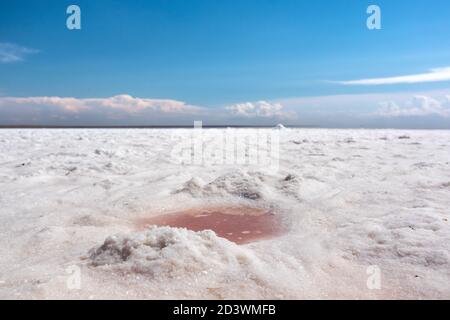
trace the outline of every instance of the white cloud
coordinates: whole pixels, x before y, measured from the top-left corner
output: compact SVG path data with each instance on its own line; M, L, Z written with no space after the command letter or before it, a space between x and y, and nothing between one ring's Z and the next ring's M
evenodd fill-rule
M251 102L236 104L225 107L225 109L231 112L235 116L249 118L286 118L290 114L284 111L282 104L278 103L272 103L265 101L259 101L257 102Z
M119 110L130 113L137 113L147 109L167 113L191 113L200 111L199 107L192 106L176 100L152 99L135 98L129 95L118 95L107 98L90 98L86 99L59 97L27 97L23 98L17 97L0 97L0 106L5 106L16 107L25 106L29 107L36 106L50 106L55 107L67 112L78 113L78 112L103 109Z
M112 124L128 125L137 124L141 125L152 124L190 124L194 120L202 120L210 124L217 124L246 123L249 119L251 124L266 123L272 120L286 117L294 114L284 111L281 104L262 101L251 103L243 103L221 108L208 108L191 105L181 101L166 99L150 99L133 97L126 94L103 98L83 98L48 96L24 97L0 97L0 124L68 124L72 125L103 124L107 125Z
M306 124L335 127L387 127L392 128L396 127L409 128L450 128L450 88L440 90L433 90L410 92L394 92L338 95L302 97L283 99L275 101L282 104L286 109L294 111L301 120L300 124Z
M38 50L33 49L24 47L9 43L0 43L0 63L11 63L21 61L25 58L25 56L38 52Z
M426 96L415 96L411 101L407 101L404 106L399 106L398 102L392 101L380 102L381 107L376 113L376 115L387 117L413 117L436 115L442 117L450 117L450 105L448 97L444 100L440 101L436 99Z
M343 85L378 85L401 84L405 84L420 83L429 82L450 81L450 67L441 68L431 69L429 72L425 73L410 75L381 78L366 79L343 81L336 82Z
M282 100L252 102L236 104L221 108L209 108L191 105L178 100L137 98L126 94L103 98L79 98L51 96L25 97L14 97L0 96L0 125L127 125L191 125L194 120L203 120L205 125L271 125L280 121L289 125L297 124L350 127L367 125L382 126L394 123L407 126L412 120L416 124L424 125L420 116L433 116L431 126L438 124L442 127L448 127L450 115L450 89L437 91L359 94L324 96L291 98Z
M68 97L0 97L0 124L75 124L79 125L96 124L117 124L121 125L134 124L142 125L149 124L158 124L162 122L173 122L190 120L195 117L202 117L205 109L176 100L162 99L150 99L136 98L129 95L118 95L113 97L103 98L90 98L84 99Z

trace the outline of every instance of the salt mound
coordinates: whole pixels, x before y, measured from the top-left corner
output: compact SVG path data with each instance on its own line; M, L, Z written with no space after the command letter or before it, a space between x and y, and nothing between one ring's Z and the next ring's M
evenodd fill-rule
M222 197L226 193L243 198L253 200L257 200L262 198L261 189L261 182L258 177L256 177L241 171L238 171L223 175L219 177L212 182L207 185L204 190L206 194L213 195L222 195Z
M199 179L195 177L184 183L184 184L182 188L174 192L175 194L178 193L187 193L194 197L201 197L203 194L203 182Z
M126 272L144 274L152 277L159 276L175 277L192 273L204 273L226 271L246 266L255 258L246 250L225 239L217 237L215 233L211 231L194 232L186 229L179 229L167 227L152 227L147 230L127 235L117 235L108 237L102 245L89 250L89 259L94 267L102 266Z
M286 129L286 128L283 124L279 124L274 128L282 130L280 129Z
M224 197L229 195L252 200L258 200L263 198L261 176L249 174L243 171L237 170L238 171L233 171L220 176L203 187L200 180L196 178L193 178L185 183L183 187L175 193L188 193L195 197L210 196L217 196Z

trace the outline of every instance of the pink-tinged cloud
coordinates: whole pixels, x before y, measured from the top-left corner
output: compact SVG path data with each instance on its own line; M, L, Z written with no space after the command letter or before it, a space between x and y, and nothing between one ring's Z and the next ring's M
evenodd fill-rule
M129 95L118 95L107 98L90 98L84 99L65 97L0 97L0 106L21 107L21 106L32 107L45 107L45 106L58 108L62 111L77 113L84 111L97 111L101 109L121 110L130 113L137 113L146 109L163 113L196 113L202 110L202 108L190 105L180 101L164 99L152 99L136 98Z
M96 98L50 97L0 97L0 124L4 125L17 124L46 124L64 125L154 125L166 123L185 123L197 118L202 118L206 109L180 101L167 99L152 99L138 98L127 95L118 95L113 97L103 98Z
M186 124L190 123L194 120L203 120L207 123L235 123L250 121L258 124L258 119L265 122L277 119L296 116L284 110L282 105L278 103L271 103L263 101L238 104L222 108L209 108L191 105L181 101L166 99L155 99L139 98L124 94L105 98L81 98L50 96L24 97L0 97L0 124L77 124L81 125L90 124L131 124L148 125L181 123Z

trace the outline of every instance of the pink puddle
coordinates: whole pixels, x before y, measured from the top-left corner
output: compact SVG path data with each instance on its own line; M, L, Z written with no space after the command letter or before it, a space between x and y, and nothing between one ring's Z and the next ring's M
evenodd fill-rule
M185 228L194 231L212 230L219 236L225 238L238 244L243 244L269 238L275 237L281 235L283 231L279 218L270 211L258 208L244 207L212 207L210 208L199 208L186 210L138 220L137 225L138 229L142 230L151 225L176 227L177 228Z

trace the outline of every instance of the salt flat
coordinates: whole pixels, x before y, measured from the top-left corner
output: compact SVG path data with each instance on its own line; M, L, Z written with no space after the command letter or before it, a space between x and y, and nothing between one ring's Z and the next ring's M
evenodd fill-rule
M280 130L279 169L273 170L247 165L181 164L172 157L174 131L188 134L190 130L172 129L12 129L0 131L0 298L65 298L145 298L158 299L179 298L246 299L269 298L283 299L322 298L329 299L352 298L450 298L450 131L287 129ZM152 227L144 231L135 229L135 220L201 206L236 206L240 205L272 210L283 222L287 232L276 238L239 245L219 237L210 231L197 232L167 227ZM366 285L374 269L379 271L380 290ZM78 287L71 282L74 270L80 281ZM221 130L212 130L210 135L221 134Z

